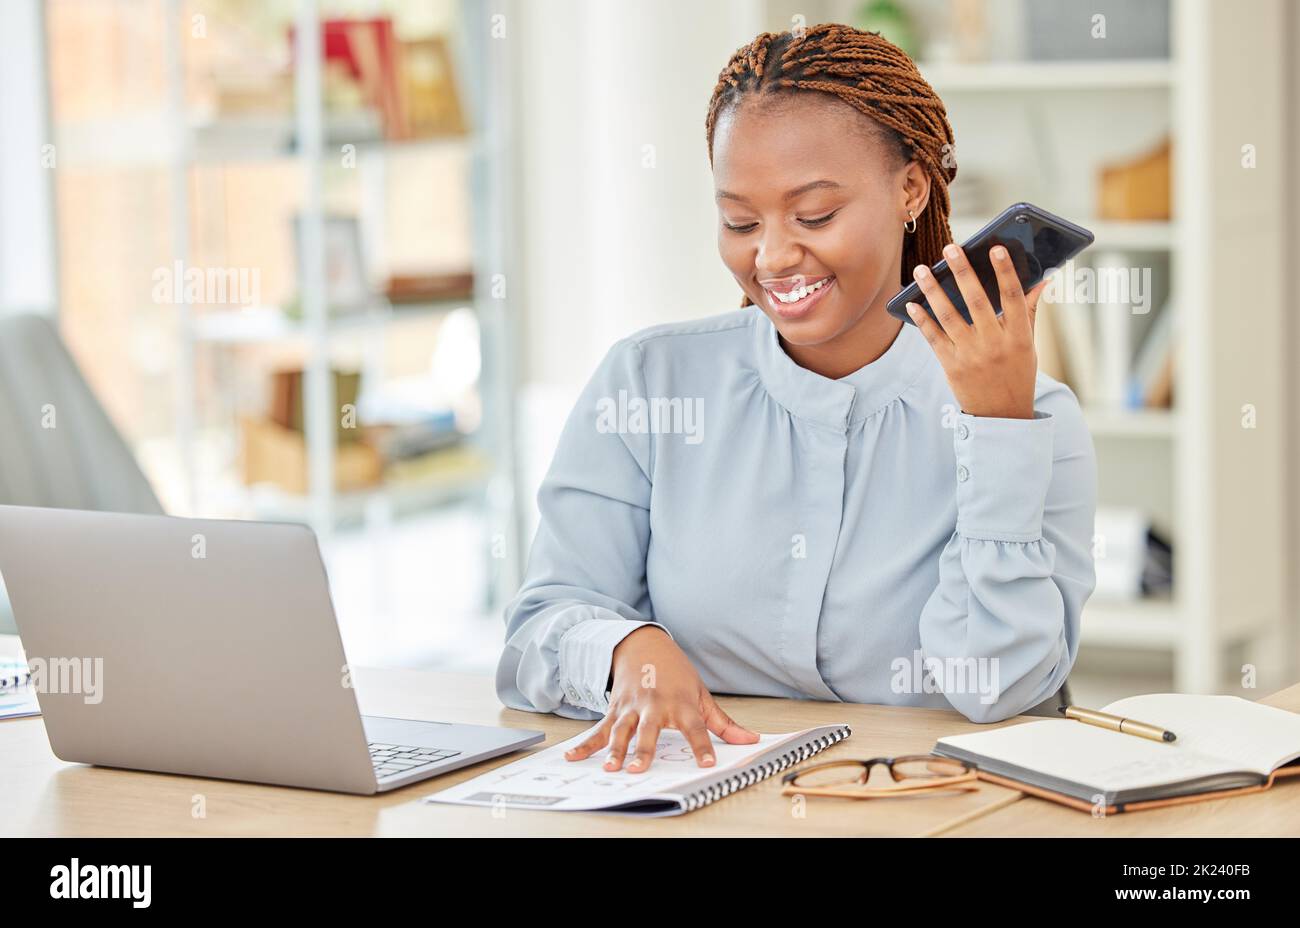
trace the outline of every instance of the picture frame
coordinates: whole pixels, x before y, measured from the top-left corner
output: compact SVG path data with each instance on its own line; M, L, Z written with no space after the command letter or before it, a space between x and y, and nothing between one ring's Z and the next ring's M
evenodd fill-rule
M327 314L331 316L347 315L364 312L372 307L375 297L367 276L359 221L355 216L340 214L329 214L324 217L322 233L323 241ZM297 213L294 218L295 253L298 269L302 267L302 215Z

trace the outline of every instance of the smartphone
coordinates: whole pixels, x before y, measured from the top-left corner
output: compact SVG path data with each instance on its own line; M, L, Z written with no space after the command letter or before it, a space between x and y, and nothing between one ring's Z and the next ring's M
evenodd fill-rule
M963 244L963 250L982 285L997 316L1002 314L1000 290L989 252L998 243L1006 247L1023 289L1027 292L1053 270L1081 252L1095 240L1090 231L1027 202L1019 202L1007 208ZM937 322L935 314L914 280L888 302L886 309L891 315L905 322L912 322L906 310L906 302L918 303ZM942 260L931 268L938 283L967 324L972 324L970 313L946 260Z

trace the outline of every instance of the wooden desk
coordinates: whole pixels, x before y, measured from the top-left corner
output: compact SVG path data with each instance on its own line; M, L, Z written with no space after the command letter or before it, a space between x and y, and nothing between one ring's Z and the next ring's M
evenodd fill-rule
M421 797L523 755L513 754L379 796L361 797L232 782L69 765L52 756L41 719L0 721L0 835L112 836L127 835L344 835L579 835L583 836L824 835L894 836L980 833L986 822L1005 822L1005 830L1020 833L1101 833L1103 828L1131 829L1114 833L1170 834L1195 817L1194 833L1300 833L1300 787L1285 787L1231 802L1258 805L1257 813L1245 818L1235 808L1217 813L1178 810L1138 813L1105 822L986 783L977 792L949 797L844 803L809 799L800 818L791 800L780 796L776 777L687 816L649 820L587 814L486 809L422 804ZM761 731L785 731L839 722L852 724L853 738L828 750L824 756L863 757L927 752L939 736L983 729L953 711L722 696L720 702L736 719ZM586 723L501 708L488 677L363 668L355 676L363 713L542 729L548 746L584 730ZM1267 700L1271 704L1300 710L1300 685ZM193 817L196 798L202 796L207 816ZM1038 810L1023 818L1015 814L1020 807ZM1034 719L1020 717L1001 724L1020 724Z

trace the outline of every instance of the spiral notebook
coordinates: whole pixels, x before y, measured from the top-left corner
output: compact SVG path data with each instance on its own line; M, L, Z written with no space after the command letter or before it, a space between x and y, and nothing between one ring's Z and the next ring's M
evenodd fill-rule
M813 728L789 734L764 734L755 744L731 745L711 735L717 764L710 768L698 767L689 745L678 730L661 731L652 763L645 773L611 772L602 769L608 752L604 748L582 761L567 761L563 754L586 740L594 729L425 798L425 802L558 811L598 811L644 816L672 816L692 811L774 775L850 736L852 729L846 724Z

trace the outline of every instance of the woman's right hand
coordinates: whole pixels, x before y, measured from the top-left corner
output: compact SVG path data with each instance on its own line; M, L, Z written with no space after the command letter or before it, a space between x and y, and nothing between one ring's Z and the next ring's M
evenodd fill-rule
M731 744L750 744L759 741L759 735L735 722L718 706L687 657L672 638L658 627L646 625L626 636L613 651L610 707L603 721L587 740L564 754L568 761L582 760L609 744L609 755L603 768L614 772L622 767L630 741L635 735L636 751L626 770L631 773L643 772L650 766L661 729L675 728L685 736L699 767L711 767L715 762L709 731Z

